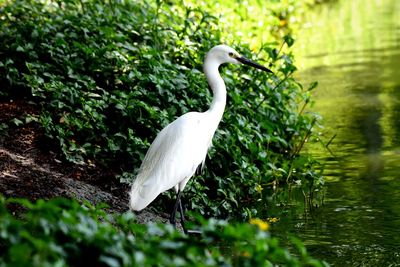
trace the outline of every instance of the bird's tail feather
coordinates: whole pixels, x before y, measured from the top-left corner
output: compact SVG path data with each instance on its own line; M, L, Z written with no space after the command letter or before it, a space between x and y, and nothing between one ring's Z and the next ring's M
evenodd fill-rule
M132 210L139 211L145 208L158 196L160 192L158 187L153 185L154 186L149 186L144 183L139 183L135 182L132 186L130 193L130 207Z

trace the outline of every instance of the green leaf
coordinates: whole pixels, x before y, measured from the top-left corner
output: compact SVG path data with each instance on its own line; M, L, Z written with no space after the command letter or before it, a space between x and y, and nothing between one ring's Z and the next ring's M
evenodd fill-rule
M284 38L285 43L289 46L287 47L291 47L294 43L295 40L294 39L291 35L285 35Z
M11 121L14 125L19 126L24 124L24 122L17 118L12 119Z
M308 91L312 91L314 89L318 86L318 81L315 81L311 83L308 88Z

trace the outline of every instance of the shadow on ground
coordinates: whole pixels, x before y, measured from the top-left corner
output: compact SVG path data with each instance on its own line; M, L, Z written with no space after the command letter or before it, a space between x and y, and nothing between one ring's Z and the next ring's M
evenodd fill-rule
M43 132L39 125L34 122L17 126L9 122L16 118L20 118L38 113L35 107L23 101L0 103L0 125L5 122L9 127L0 131L0 193L7 197L22 197L34 201L38 199L46 199L57 197L77 198L80 202L86 200L95 205L101 203L107 204L109 212L121 213L128 210L128 196L129 186L118 182L113 172L108 170L104 167L83 166L70 163L63 160L61 156L50 150ZM167 214L156 215L150 208L137 214L137 222L142 223L150 221L167 222Z

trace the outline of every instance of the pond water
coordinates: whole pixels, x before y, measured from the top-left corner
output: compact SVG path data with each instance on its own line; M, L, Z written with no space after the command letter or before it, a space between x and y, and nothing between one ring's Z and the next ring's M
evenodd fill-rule
M313 256L325 260L333 266L400 266L400 0L339 0L317 6L306 15L307 22L297 36L295 51L300 69L297 77L306 84L317 80L319 85L314 94L315 105L310 109L323 115L322 139L328 142L331 137L335 136L330 146L331 154L319 144L307 144L308 151L319 159L324 166L324 175L326 182L326 192L323 205L312 212L305 212L300 200L280 211L280 222L275 225L273 231L284 240L290 234L302 239Z

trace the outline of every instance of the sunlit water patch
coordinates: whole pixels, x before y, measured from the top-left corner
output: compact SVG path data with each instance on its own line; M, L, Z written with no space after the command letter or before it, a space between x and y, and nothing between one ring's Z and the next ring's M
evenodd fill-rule
M321 130L321 138L326 142L335 136L329 147L332 153L315 143L309 143L307 149L323 163L325 171L326 193L323 205L312 212L306 211L300 202L285 208L272 206L269 212L281 217L281 221L272 230L283 238L290 234L298 236L304 241L314 256L325 260L335 266L400 266L400 0L339 0L316 8L309 13L303 30L298 33L295 53L302 68L297 77L306 84L316 80L320 83L314 98L316 102L312 109L323 116L325 129Z

